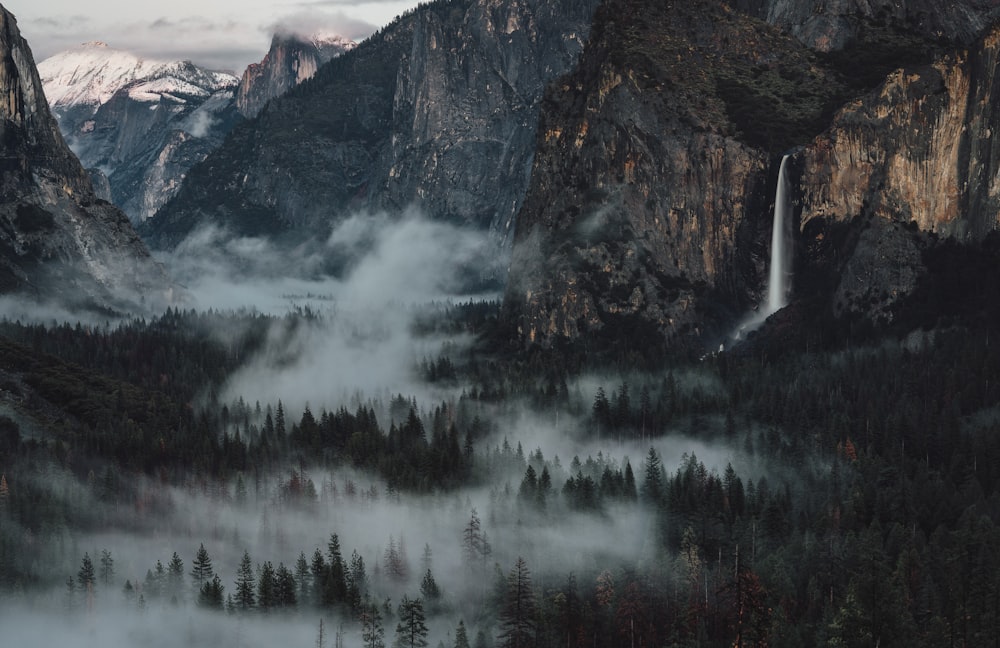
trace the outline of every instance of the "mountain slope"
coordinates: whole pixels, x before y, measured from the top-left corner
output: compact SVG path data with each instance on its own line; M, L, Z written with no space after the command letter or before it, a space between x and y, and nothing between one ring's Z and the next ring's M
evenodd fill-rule
M30 50L20 34L14 17L0 6L0 130L5 154L0 162L0 292L25 292L39 298L58 299L69 303L111 306L139 298L165 299L169 284L120 210L95 197L90 178L64 142L48 107Z
M224 146L190 173L180 193L142 231L155 246L171 247L202 223L221 224L236 232L273 235L286 232L317 237L351 209L398 211L412 204L437 217L495 231L499 247L509 234L529 177L540 98L547 82L570 68L583 45L595 1L458 0L428 4L406 15L348 53L323 66L312 79L269 105L255 120L234 131Z
M99 169L108 177L112 200L123 208L136 223L149 217L175 193L186 171L220 144L225 134L238 119L232 105L237 79L229 74L204 70L186 61L167 62L147 60L100 43L89 43L55 55L38 64L47 99L69 143L86 167Z

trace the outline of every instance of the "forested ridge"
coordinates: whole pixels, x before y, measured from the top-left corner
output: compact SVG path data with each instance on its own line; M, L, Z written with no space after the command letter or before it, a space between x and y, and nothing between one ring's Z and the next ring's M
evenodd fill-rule
M224 380L262 348L274 319L263 314L170 312L158 318L104 326L43 326L4 322L0 342L0 473L0 590L5 601L41 599L81 616L121 605L135 613L170 605L326 619L325 643L417 645L437 637L448 646L760 646L981 645L1000 634L1000 409L1000 354L988 330L942 329L857 346L772 355L724 353L640 373L528 355L507 357L480 345L446 347L447 353L412 363L412 382L439 390L421 394L357 394L350 403L287 412L284 403L222 399ZM186 528L197 554L178 546L121 575L114 567L123 547L81 540L108 528L142 537L162 536L183 513L185 497L199 498L220 518L229 511L260 520L259 536L239 555L204 563L233 544L222 529ZM340 546L345 529L332 525L306 543L282 522L299 513L315 520L396 507L443 512L440 546L416 544L402 519L393 531L356 546ZM607 532L608 551L558 557L534 535L547 526L569 528L583 519L596 537ZM421 331L483 331L495 307L472 304L427 317ZM533 436L539 428L556 430L587 453L560 457ZM285 327L307 326L321 315L303 312L286 316Z

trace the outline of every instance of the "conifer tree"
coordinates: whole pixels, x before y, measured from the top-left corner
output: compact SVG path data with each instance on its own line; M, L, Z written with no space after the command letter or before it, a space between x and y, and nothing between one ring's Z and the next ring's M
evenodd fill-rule
M276 578L275 571L270 561L265 561L260 570L257 582L257 606L261 611L266 612L276 605L277 601L276 594Z
M526 648L533 645L535 634L535 601L529 571L523 558L519 557L507 579L507 591L499 619L501 631L497 639L508 648Z
M114 574L114 561L109 550L102 550L100 561L101 565L101 571L100 569L102 583L106 586L110 585Z
M297 601L304 605L309 603L312 588L310 566L306 559L304 552L301 552L296 562L294 577L298 587L297 596Z
M196 590L200 590L204 584L212 578L213 572L212 562L203 544L200 545L192 565L192 572L189 574L192 576Z
M222 610L224 601L224 588L218 575L216 573L211 580L204 583L200 589L198 595L198 605L207 609Z
M395 648L425 648L428 644L427 639L428 629L426 625L423 607L421 599L410 599L404 594L398 610L399 621L396 629Z
M86 552L81 562L81 566L78 572L77 579L80 589L87 592L92 592L96 583L95 570L91 559Z
M457 627L456 628L453 648L470 648L470 646L464 621L460 619Z
M237 609L243 611L247 611L254 608L256 603L255 592L255 580L252 563L248 551L245 550L243 557L237 571L235 605Z
M167 567L167 593L172 602L181 602L183 595L184 565L177 552L173 552L172 557Z
M364 648L385 648L384 637L384 629L382 625L382 617L378 608L378 604L372 601L367 595L361 605L362 640Z

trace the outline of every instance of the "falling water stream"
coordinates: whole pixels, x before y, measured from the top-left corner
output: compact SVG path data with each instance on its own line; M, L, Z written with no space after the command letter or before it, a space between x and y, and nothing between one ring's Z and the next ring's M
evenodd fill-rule
M790 155L785 155L781 160L777 182L771 241L771 254L767 298L763 313L764 318L783 308L787 304L788 294L788 280L790 265L789 229L791 224L789 214L790 208L788 196L788 181L785 170Z
M790 184L787 175L787 165L790 155L784 155L781 160L777 181L771 239L771 253L766 298L736 329L730 336L731 340L738 341L761 325L768 317L788 304L791 269L791 207L789 197ZM724 343L719 350L726 348Z

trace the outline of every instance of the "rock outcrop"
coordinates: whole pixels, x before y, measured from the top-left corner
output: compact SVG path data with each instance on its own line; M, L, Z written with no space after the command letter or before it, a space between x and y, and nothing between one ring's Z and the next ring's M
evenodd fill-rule
M165 299L169 290L168 282L160 267L154 263L124 214L110 204L95 197L91 179L65 143L52 116L28 45L21 37L14 17L0 6L0 140L3 144L3 155L0 159L0 293L18 292L75 305L114 307L143 299L151 301Z
M324 65L313 78L267 106L254 121L236 129L225 145L189 174L180 193L142 231L156 246L172 247L202 223L215 223L240 233L275 234L290 231L302 236L319 236L351 210L398 210L414 205L433 217L494 231L499 250L507 243L528 183L540 102L547 83L570 69L583 48L596 0L481 0L457 1L426 4L401 18L349 52Z
M236 108L244 117L251 118L256 116L268 101L285 93L292 88L313 76L318 68L333 58L353 48L356 44L352 41L336 35L317 35L311 38L304 38L292 33L279 33L274 35L268 52L261 62L249 65L243 74L236 92Z

